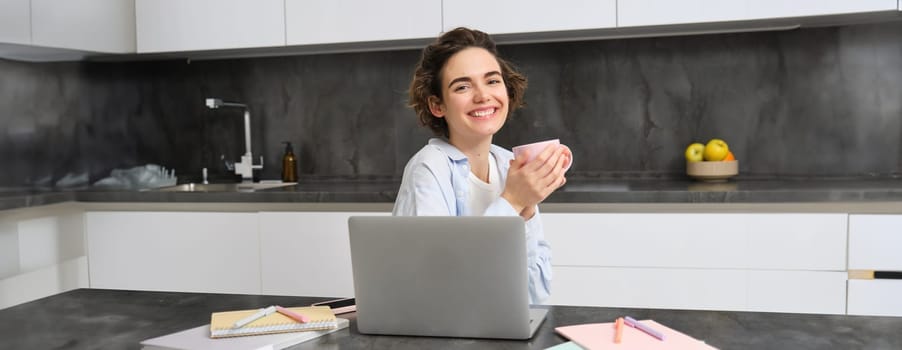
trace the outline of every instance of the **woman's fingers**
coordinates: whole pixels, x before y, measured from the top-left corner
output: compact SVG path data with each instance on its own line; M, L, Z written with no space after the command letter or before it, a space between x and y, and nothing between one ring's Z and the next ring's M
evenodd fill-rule
M528 208L545 200L553 191L562 186L567 181L564 177L566 163L568 160L565 154L565 148L557 145L553 145L548 147L527 163L528 154L523 154L518 158L512 159L505 191L502 195L516 207Z
M554 159L554 156L561 151L559 145L549 145L544 149L533 159L529 162L530 170L537 170L548 167L549 160Z
M554 161L550 161L545 165L551 169L548 169L544 179L544 187L552 189L545 195L547 196L552 191L560 186L561 179L564 173L567 160L563 147L559 147L558 151L553 155L557 158L553 158ZM543 172L546 169L542 169Z

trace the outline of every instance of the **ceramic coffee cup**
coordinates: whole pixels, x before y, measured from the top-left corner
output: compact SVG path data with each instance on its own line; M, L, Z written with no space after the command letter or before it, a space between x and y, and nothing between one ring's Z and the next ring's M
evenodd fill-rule
M564 153L566 158L564 167L567 171L572 165L572 154L569 148L565 145L561 145L559 139L552 139L550 140L542 141L513 147L512 150L516 158L520 158L525 150L528 154L530 158L526 161L531 161L548 146L555 145L560 145L565 148Z

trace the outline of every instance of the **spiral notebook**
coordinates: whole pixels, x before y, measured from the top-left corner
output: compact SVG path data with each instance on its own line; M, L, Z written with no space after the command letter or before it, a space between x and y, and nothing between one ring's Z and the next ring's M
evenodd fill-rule
M292 307L288 309L309 318L308 322L301 323L280 313L273 313L258 319L240 328L233 328L235 322L256 313L259 309L221 312L211 314L210 331L211 338L231 337L240 336L291 332L333 329L337 327L336 317L329 306L306 306L304 307Z

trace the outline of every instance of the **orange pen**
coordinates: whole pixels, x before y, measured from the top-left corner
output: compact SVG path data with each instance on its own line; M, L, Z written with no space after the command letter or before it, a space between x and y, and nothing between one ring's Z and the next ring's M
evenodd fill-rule
M620 342L621 344L624 321L622 317L617 318L617 319L615 323L615 332L614 343L619 344Z

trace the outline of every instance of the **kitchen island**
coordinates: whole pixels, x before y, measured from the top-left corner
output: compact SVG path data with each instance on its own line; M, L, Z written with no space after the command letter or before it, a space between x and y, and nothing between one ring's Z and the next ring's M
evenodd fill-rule
M866 315L902 315L902 303L892 296L902 293L901 280L861 280L849 278L849 270L902 271L902 257L894 251L902 238L896 231L902 223L902 180L891 178L871 179L735 180L715 184L669 179L581 179L573 179L541 205L546 238L553 248L554 286L550 304L562 305ZM9 306L76 288L93 288L276 295L353 295L347 239L347 217L355 215L389 215L399 182L391 179L309 179L297 185L247 192L181 192L80 189L73 191L36 190L0 191L0 238L17 244L1 244L0 307ZM291 271L293 256L299 254L316 261L329 261L320 271ZM278 278L285 273L299 273L298 281ZM644 293L629 292L636 286Z
M578 324L611 322L618 317L628 315L637 319L651 319L721 349L818 349L902 349L902 318L862 316L809 315L780 313L736 312L551 306L548 316L533 338L526 341L367 335L361 334L356 330L355 313L339 315L352 320L349 328L290 348L295 350L329 348L352 349L542 349L567 341L554 332L555 327ZM140 349L139 341L207 324L211 312L257 308L269 305L302 306L328 298L308 297L158 292L89 289L78 289L6 309L0 311L0 349Z

